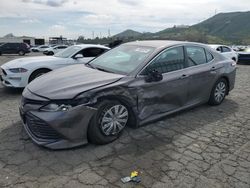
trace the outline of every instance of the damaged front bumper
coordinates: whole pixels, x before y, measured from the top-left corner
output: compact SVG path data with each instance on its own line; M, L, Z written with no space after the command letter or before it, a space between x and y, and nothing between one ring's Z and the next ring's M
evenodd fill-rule
M88 143L87 136L87 131L89 122L93 114L95 113L96 109L81 105L71 109L68 111L52 112L30 111L24 111L24 109L20 108L20 114L26 131L31 138L36 144L47 147L53 149L61 149L74 147Z
M90 120L93 115L96 111L96 109L88 106L81 105L73 107L67 111L44 112L39 110L39 104L21 104L19 109L22 120L26 131L30 137L36 144L52 149L63 149L70 148L82 145L88 143L87 136L87 131ZM31 101L34 102L34 100Z

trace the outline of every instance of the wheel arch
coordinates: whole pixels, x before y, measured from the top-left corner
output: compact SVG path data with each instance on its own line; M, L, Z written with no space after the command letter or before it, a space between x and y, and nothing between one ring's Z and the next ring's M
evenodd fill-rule
M37 68L33 70L30 74L28 80L28 84L31 80L31 78L34 73L42 70L45 70L49 72L53 70L51 68L43 67L39 67L41 68Z
M115 100L119 102L128 108L130 114L129 115L129 119L128 126L132 128L134 128L138 127L138 120L135 112L132 106L133 106L130 101L130 100L123 96L112 95L108 95L106 96L102 96L97 99L97 103L99 103L105 100Z

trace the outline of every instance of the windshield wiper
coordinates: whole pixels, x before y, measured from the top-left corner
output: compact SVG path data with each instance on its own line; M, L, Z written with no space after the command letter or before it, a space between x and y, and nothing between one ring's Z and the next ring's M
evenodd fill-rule
M96 69L104 72L113 73L113 72L102 68L96 67L94 68Z
M95 69L97 69L95 67L88 63L86 63L85 66Z

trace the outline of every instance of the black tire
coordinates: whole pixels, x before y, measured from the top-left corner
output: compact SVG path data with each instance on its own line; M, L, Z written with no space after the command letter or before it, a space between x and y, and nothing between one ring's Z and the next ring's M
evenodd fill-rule
M0 52L0 57L2 54L2 52Z
M208 104L211 105L220 105L223 101L225 98L225 97L228 93L228 84L226 80L227 79L221 78L220 78L214 85L210 95L210 98ZM225 91L222 93L224 93L223 97L221 94L221 97L217 98L219 97L216 97L216 90L218 86L219 88L219 84L221 84L225 86Z
M47 55L53 55L55 54L51 51L47 53L49 54Z
M17 53L21 56L24 56L25 54L25 52L21 50Z
M105 100L95 106L98 110L97 111L92 118L89 125L88 130L88 141L94 144L106 144L112 142L118 138L120 138L119 137L126 126L128 122L129 114L128 108L124 105L117 101L109 100ZM102 125L102 120L107 111L109 110L116 105L120 105L126 108L128 114L127 121L124 126L118 133L114 134L106 135L101 127Z
M39 69L35 71L30 75L28 83L29 82L30 83L32 81L42 75L51 71L52 70L46 69Z

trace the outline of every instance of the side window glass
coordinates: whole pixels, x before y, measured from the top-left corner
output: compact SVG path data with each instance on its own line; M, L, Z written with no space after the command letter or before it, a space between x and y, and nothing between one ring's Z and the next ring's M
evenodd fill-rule
M167 50L159 55L150 65L148 65L144 73L142 74L146 74L146 72L151 71L157 71L160 73L165 73L174 71L178 70L183 69L185 64L184 51L183 47L176 47L168 50Z
M188 67L194 66L207 63L207 60L204 48L195 46L188 46L190 47L186 47L188 62Z
M83 56L86 57L94 57L98 56L104 52L104 50L100 48L87 48L89 49L85 49L83 52Z
M207 62L209 62L213 60L214 58L212 54L208 51L206 51Z
M218 47L216 50L216 51L221 52L222 52L221 47Z
M223 52L231 52L231 50L227 47L223 46L222 49Z

